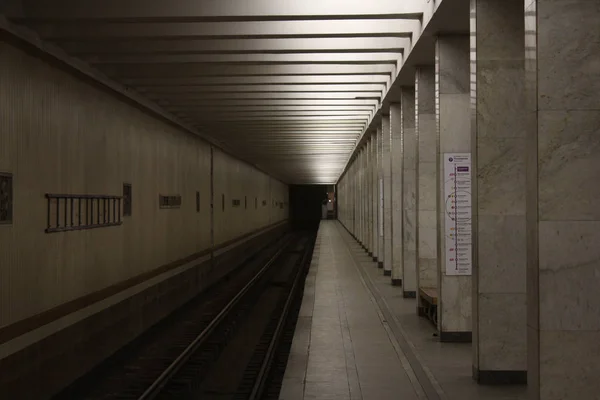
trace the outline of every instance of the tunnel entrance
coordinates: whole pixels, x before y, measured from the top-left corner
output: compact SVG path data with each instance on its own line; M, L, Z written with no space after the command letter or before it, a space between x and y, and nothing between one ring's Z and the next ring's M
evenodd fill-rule
M290 222L293 229L302 230L309 230L318 229L319 221L325 218L335 218L335 190L333 185L290 185Z

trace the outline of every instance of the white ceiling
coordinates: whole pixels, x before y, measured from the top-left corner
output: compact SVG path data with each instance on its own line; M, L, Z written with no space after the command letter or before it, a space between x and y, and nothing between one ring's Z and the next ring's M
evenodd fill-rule
M212 137L235 154L288 183L335 183L345 166L358 140L381 105L415 39L415 32L420 33L423 11L431 0L151 0L15 0L5 1L0 12L6 13L13 22L25 25L34 30L44 39L55 43L71 55L81 59L117 81L141 93L201 132Z

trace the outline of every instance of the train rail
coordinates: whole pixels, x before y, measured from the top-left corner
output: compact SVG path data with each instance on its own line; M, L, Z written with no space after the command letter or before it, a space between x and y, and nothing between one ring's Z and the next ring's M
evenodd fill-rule
M167 319L59 395L55 399L131 399L140 400L163 399L249 399L274 398L280 382L273 382L275 376L282 376L286 346L282 344L282 337L289 342L295 321L289 320L290 313L299 308L299 297L314 245L314 234L296 233L282 239L278 245L265 250L249 265L238 271L227 280L201 296Z

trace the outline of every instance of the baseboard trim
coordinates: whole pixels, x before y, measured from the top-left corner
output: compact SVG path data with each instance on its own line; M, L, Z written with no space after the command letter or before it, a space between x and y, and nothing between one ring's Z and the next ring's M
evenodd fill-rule
M473 377L479 384L486 385L522 385L527 384L527 371L519 370L480 370L473 366Z
M472 331L452 332L445 332L441 331L439 336L441 342L452 343L472 343Z

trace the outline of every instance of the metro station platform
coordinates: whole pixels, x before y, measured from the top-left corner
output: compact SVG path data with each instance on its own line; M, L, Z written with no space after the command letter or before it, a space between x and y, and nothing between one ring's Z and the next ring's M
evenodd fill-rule
M303 301L280 396L281 400L321 399L376 400L398 399L459 400L520 400L526 398L526 386L480 386L472 379L471 356L471 343L440 343L435 336L436 331L429 321L416 315L416 299L404 299L398 287L391 286L390 281L338 221L321 221L309 274L306 281Z

